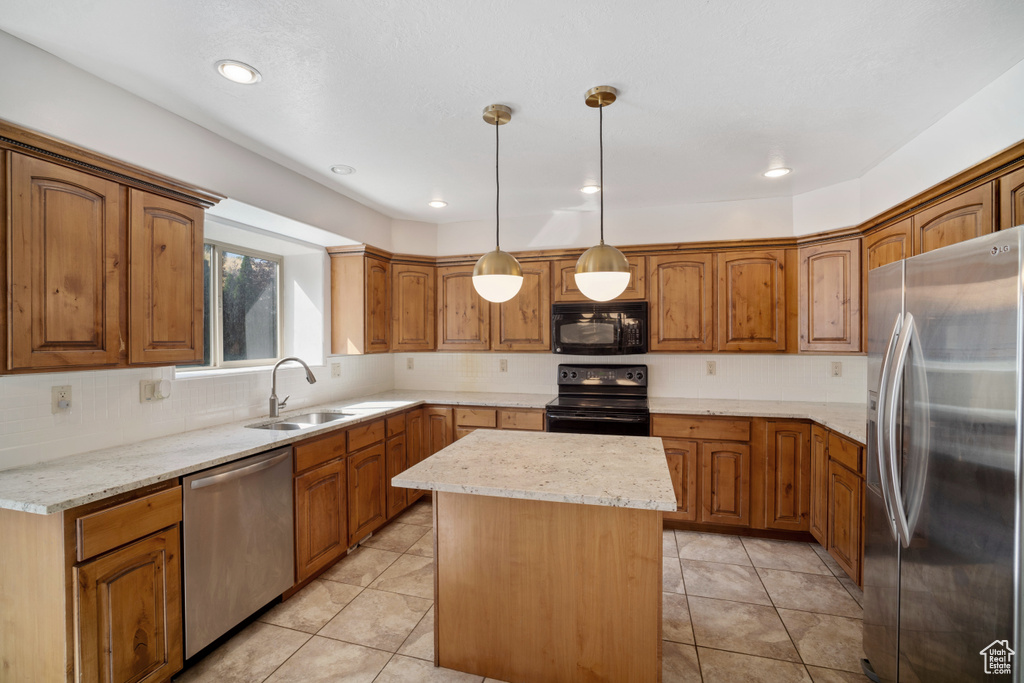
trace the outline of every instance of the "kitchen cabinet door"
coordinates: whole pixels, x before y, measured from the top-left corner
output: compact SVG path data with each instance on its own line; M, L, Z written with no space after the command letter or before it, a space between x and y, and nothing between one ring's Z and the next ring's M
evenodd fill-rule
M130 208L129 239L130 250L129 269L130 276L129 317L130 330L129 363L137 364L201 362L204 356L204 334L203 209L132 188L129 197Z
M406 434L407 438L406 449L407 461L409 468L427 458L426 447L426 420L423 407L407 412L406 417L407 425ZM407 500L410 505L422 496L427 491L410 488L407 492Z
M938 203L912 216L914 247L914 254L920 254L993 232L995 228L993 211L994 195L993 183L991 182Z
M785 249L763 251L734 251L719 253L717 267L718 328L717 349L721 351L786 351L787 296L785 270Z
M296 580L299 583L318 573L346 553L348 547L346 459L340 458L295 477L294 484L295 506Z
M765 490L766 528L794 531L809 531L811 481L810 426L805 423L790 421L768 421L767 426L767 442L765 475L766 485Z
M1000 195L1000 229L1004 230L1024 223L1024 167L1006 175L999 179Z
M123 352L122 315L126 249L122 231L122 190L118 184L42 160L14 153L10 154L8 208L10 219L7 248L9 303L7 368L11 371L118 365Z
M435 284L436 270L433 266L410 264L392 264L391 269L392 295L392 350L403 352L434 350L436 330L435 318L436 312L436 288Z
M860 238L856 238L799 248L799 351L858 352L861 348L861 295Z
M348 546L350 547L380 527L386 521L385 462L385 446L382 442L347 456L348 496Z
M750 444L727 442L701 442L701 522L745 526L749 526L750 512Z
M861 549L862 511L862 491L863 483L859 476L834 461L830 461L828 467L828 504L827 551L855 582L861 583L860 573L862 553Z
M692 440L670 439L662 439L676 497L677 511L663 513L666 519L686 521L698 521L698 492L700 485L698 474L699 451L697 442Z
M362 251L354 252L345 248L329 248L328 253L331 259L331 345L333 354L357 354L387 352L390 348L391 328L391 277L390 264L386 256Z
M425 457L431 456L454 442L453 429L453 412L452 408L429 407L424 409L426 432Z
M553 262L554 276L554 302L591 302L578 288L575 281L575 271L578 257L569 259L558 259ZM615 300L645 300L647 295L646 257L640 256L626 256L630 272L630 279L625 290Z
M817 425L812 425L810 434L811 484L809 523L809 531L822 546L827 548L827 537L826 532L828 521L828 451L827 447L828 431Z
M180 543L178 527L174 526L74 568L76 652L80 668L79 680L109 683L152 683L170 680L171 676L182 668L182 647L183 641L180 567Z
M451 266L437 268L437 350L490 350L490 303L478 295L472 284L472 266Z
M666 256L650 256L650 281L651 299L650 322L650 351L714 351L715 307L715 255L708 252Z
M389 352L390 348L391 328L391 287L390 264L382 259L367 257L366 261L365 276L366 336L365 353Z
M523 279L522 287L515 297L506 302L495 304L492 319L492 349L507 351L550 351L551 313L551 264L547 261L522 263Z
M387 440L385 456L386 460L386 502L387 508L386 513L387 519L392 519L407 507L407 489L393 486L390 480L395 476L399 475L408 468L407 451L407 442L405 434L401 434Z
M907 218L885 228L867 234L863 239L863 248L865 267L865 271L869 271L875 268L907 258L912 255L912 220Z

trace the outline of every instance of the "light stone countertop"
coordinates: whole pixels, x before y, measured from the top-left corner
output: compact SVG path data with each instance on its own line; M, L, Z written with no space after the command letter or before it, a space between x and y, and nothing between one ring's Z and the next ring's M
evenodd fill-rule
M668 511L676 510L676 501L661 439L656 437L640 437L484 430L477 430L392 479L395 486L459 493L532 500Z
M866 444L866 405L862 403L827 403L783 401L669 398L649 398L650 413L720 416L743 416L788 419L809 419L862 444Z
M520 394L493 392L459 392L414 390L386 392L304 407L282 414L282 419L309 412L332 411L352 413L353 417L294 431L247 429L244 425L266 423L272 420L257 417L214 427L74 455L30 465L0 471L0 508L18 510L39 514L49 514L219 465L342 428L348 427L423 404L542 408L555 394ZM651 412L702 415L732 415L811 419L863 443L865 439L865 409L863 404L847 404L650 398Z

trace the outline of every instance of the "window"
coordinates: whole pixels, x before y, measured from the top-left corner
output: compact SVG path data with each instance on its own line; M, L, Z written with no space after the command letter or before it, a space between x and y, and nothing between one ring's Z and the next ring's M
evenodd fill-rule
M280 293L281 257L225 244L208 242L204 246L204 359L202 365L182 366L194 368L204 367L209 368L269 364L280 356Z

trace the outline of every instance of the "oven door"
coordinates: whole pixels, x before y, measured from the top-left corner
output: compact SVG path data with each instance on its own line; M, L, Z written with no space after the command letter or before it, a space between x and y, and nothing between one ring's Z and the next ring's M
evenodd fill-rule
M564 411L548 408L546 415L546 431L562 433L577 433L634 436L649 436L650 426L650 413L638 414L618 414L614 415L580 411Z

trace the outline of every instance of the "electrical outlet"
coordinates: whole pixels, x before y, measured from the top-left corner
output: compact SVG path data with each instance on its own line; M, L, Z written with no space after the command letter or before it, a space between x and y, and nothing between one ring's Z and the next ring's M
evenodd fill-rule
M502 372L507 372L508 370L508 364L507 359L499 359L499 371Z
M842 376L842 362L837 361L833 361L831 364L830 373L832 378L837 378Z
M61 412L69 412L71 408L72 386L68 385L61 386L53 386L51 392L51 412L54 414Z
M717 365L716 361L710 360L706 362L706 375L713 376L717 374Z
M331 378L341 378L341 370L339 362L332 362L331 365Z
M407 370L413 370L414 368L414 358L412 357L408 357L407 360L406 366Z

